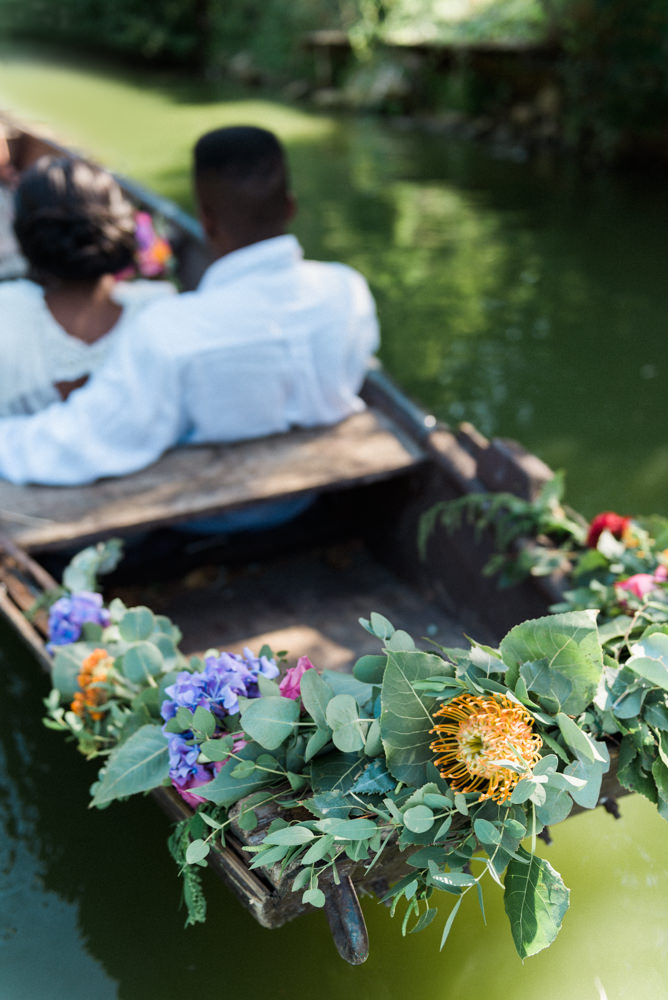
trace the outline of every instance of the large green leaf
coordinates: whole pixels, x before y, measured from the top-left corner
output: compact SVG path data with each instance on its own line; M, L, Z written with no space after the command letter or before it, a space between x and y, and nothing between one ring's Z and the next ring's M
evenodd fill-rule
M288 698L278 697L266 697L252 700L244 709L241 716L241 723L244 730L248 735L266 749L273 750L280 746L291 734L296 728L299 717L300 707L298 702Z
M511 859L506 872L504 900L505 909L510 921L513 938L518 954L522 959L536 954L551 944L559 932L563 918L569 904L569 891L556 871L544 860L520 848L518 852L523 861Z
M429 748L433 723L430 710L434 700L418 693L414 682L448 674L448 667L441 658L433 654L415 651L394 651L389 653L381 693L381 736L385 750L388 770L395 778L415 787L423 785L427 779L426 766L432 759L433 755Z
M159 726L148 724L138 730L112 752L98 782L94 787L93 805L103 806L118 798L122 798L160 786L169 776L169 758L167 741Z
M596 624L596 611L580 611L552 615L522 623L512 629L501 642L500 648L504 661L509 667L506 679L509 686L513 689L520 676L521 664L544 661L544 667L540 674L541 691L549 690L548 673L560 675L573 685L568 693L565 685L558 685L562 711L570 715L577 715L588 706L594 697L603 668L603 654Z

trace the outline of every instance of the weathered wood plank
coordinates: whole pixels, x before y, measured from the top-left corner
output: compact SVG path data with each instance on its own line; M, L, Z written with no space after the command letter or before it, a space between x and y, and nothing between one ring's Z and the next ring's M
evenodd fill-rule
M0 481L0 529L26 551L67 547L116 534L131 534L154 527L245 508L266 501L294 497L307 493L373 482L398 475L423 460L422 450L406 435L400 434L385 416L367 409L332 427L296 430L289 433L246 442L176 448L148 468L129 476L105 480L84 487L20 486Z

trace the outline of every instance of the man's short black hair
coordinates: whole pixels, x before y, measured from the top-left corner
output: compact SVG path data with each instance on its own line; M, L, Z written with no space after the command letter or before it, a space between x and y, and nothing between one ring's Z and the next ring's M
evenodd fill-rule
M200 192L206 189L208 193L208 207L235 232L248 234L248 238L261 238L281 230L286 221L286 207L288 203L288 181L286 159L282 145L273 133L263 128L241 125L220 128L207 133L198 140L194 148L194 168L195 180Z
M231 179L243 180L251 177L259 179L271 176L279 166L285 166L285 158L282 146L277 137L271 132L262 128L251 126L229 126L210 131L197 140L194 151L195 171L196 177L206 173L211 173Z

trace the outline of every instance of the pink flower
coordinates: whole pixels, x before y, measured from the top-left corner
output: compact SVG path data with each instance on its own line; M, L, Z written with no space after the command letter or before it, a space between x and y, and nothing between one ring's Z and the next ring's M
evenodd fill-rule
M295 667L289 668L279 685L280 692L283 697L295 700L300 699L300 691L301 679L304 673L310 669L316 669L307 656L301 656Z
M642 600L650 593L658 588L658 585L668 579L668 570L664 565L660 565L653 574L647 573L637 573L621 581L615 583L615 589L627 591L632 594L640 600Z
M184 783L179 785L172 779L173 786L186 803L194 809L200 804L208 800L188 790L209 783L221 769L223 762L220 762L215 762L205 765L197 765L195 769L194 773L190 774Z

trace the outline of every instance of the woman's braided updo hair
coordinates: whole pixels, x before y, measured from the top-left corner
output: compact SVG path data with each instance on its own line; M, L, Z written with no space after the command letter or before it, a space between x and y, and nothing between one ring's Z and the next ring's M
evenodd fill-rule
M114 274L133 264L135 249L134 208L125 198L115 179L107 172L82 160L74 160L63 157L43 157L24 172L17 188L14 227L21 248L29 263L32 277L44 284L52 280L94 280L105 274Z

